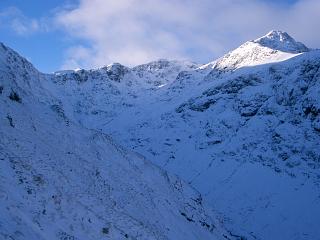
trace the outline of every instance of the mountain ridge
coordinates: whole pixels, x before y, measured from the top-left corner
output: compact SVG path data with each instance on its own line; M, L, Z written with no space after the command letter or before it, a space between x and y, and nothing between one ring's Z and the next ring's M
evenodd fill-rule
M33 69L32 65L12 50L1 45L0 76L0 210L0 239L7 239L130 239L208 239L222 239L230 234L223 228L214 214L201 199L201 195L182 180L158 167L140 155L115 143L108 135L92 128L81 125L69 116L63 101L55 96L55 93L45 88L46 81L55 75L42 74Z
M317 225L317 217L320 213L319 165L320 153L317 146L320 140L319 132L320 126L320 51L312 50L300 53L288 53L266 47L254 42L249 41L227 55L204 67L196 66L182 70L179 66L149 68L134 70L130 69L124 75L111 70L111 77L102 69L73 71L66 74L40 74L42 90L37 91L36 99L40 98L44 102L49 100L43 96L43 90L56 101L49 103L61 121L67 124L75 124L99 133L109 135L118 143L144 156L162 169L177 175L199 191L203 200L209 203L226 228L235 239L316 239L320 235ZM3 121L10 128L10 121L3 112ZM184 212L181 216L191 222L190 214ZM9 96L8 87L4 86L5 90L2 96ZM11 121L15 125L15 116L10 112ZM17 91L23 102L25 97Z
M229 70L233 70L241 67L252 66L270 63L283 61L304 53L310 51L304 44L295 41L290 35L285 32L272 30L267 34L255 40L248 41L242 44L237 48L229 52L220 58L214 61L209 63L202 66L201 69L206 69Z
M255 40L253 40L253 42L258 43L264 46L271 48L275 50L279 50L284 52L297 53L306 52L310 51L310 49L300 42L298 42L294 39L286 32L281 31L277 30L273 30L269 32L269 33L262 37Z

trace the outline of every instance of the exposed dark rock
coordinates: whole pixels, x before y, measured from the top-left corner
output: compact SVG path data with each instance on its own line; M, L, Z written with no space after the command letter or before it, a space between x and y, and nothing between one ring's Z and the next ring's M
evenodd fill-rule
M10 100L15 101L19 103L23 102L22 101L22 100L18 94L14 91L12 91L9 96L9 98Z

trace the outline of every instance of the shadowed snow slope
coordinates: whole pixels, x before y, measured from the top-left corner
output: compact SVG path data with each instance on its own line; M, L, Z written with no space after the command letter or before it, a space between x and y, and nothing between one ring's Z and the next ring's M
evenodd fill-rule
M212 212L204 210L201 195L178 178L169 174L152 164L140 155L119 146L107 135L99 131L89 129L76 123L65 114L62 101L43 88L42 84L48 76L40 73L29 63L7 47L1 44L0 49L0 206L0 239L23 239L27 240L50 239L93 239L219 239L230 236L219 227L219 221L212 218Z

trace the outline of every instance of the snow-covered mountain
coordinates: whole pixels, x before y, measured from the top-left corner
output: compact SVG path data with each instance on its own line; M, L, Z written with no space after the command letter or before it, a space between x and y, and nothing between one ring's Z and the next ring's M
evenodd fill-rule
M266 35L262 37L255 40L246 42L236 49L226 54L226 55L219 59L203 66L201 66L202 69L209 68L217 69L222 70L230 70L235 69L246 66L253 66L270 63L282 61L286 60L305 52L308 52L309 50L303 43L297 42L290 36L286 32L276 31L271 31Z
M27 240L50 239L173 239L224 239L232 236L221 227L221 223L211 210L204 204L200 194L179 178L159 168L139 154L118 145L107 135L102 132L80 125L67 115L64 110L63 95L55 96L43 86L47 78L55 77L40 73L28 62L10 49L1 44L0 49L0 192L0 239L23 239ZM110 71L120 72L112 67Z
M90 161L82 161L79 165L98 164L102 157L90 157L96 151L110 148L110 142L104 143L100 150L95 150L97 142L87 144L88 138L78 136L94 134L109 136L122 146L144 156L156 165L190 184L200 192L204 202L216 211L205 215L214 222L217 217L222 220L226 233L219 226L212 235L238 239L320 239L318 224L320 213L320 98L320 51L309 49L301 43L297 42L285 32L272 31L263 37L247 42L219 59L202 66L193 63L161 60L131 68L116 64L92 70L64 71L49 75L39 73L26 62L19 59L4 76L2 82L14 81L16 72L20 74L19 82L24 84L19 91L36 99L22 115L36 120L39 125L49 118L51 122L41 127L42 134L36 135L42 145L56 146L52 154L61 152L58 158L74 159L72 154L63 155L76 150L58 150L66 148L78 149L77 156L85 155ZM162 232L170 224L161 217L151 221L149 212L136 216L131 210L138 202L157 198L165 188L172 186L172 180L160 187L157 182L163 177L152 178L152 183L148 178L154 170L146 171L140 164L132 168L144 173L141 178L130 166L120 167L106 156L106 170L111 167L124 186L132 179L123 175L127 171L138 179L132 189L145 194L126 209L129 215L152 224L159 220L163 238L174 239L188 239L180 233L186 225L180 226L173 236ZM210 239L208 230L203 230L201 214L183 212L177 218L184 216L195 224L188 231L196 234L194 239ZM7 113L13 107L8 105L3 112L3 121L8 126L3 132L17 139L28 136L34 137L35 132L21 132L19 138L10 131L15 118ZM178 207L193 199L189 194L172 192L164 195L180 201ZM153 194L147 196L139 183L148 182ZM21 149L18 155L34 156L36 149L25 154ZM175 206L165 205L166 213L174 211ZM158 214L164 210L151 200ZM8 92L1 95L9 104L8 95L16 96ZM111 187L120 188L117 180L112 180ZM131 192L118 190L118 194L130 196ZM78 184L80 180L75 177L68 181ZM3 86L7 91L16 90L12 86ZM198 205L196 213L206 211ZM148 239L147 231L139 230ZM69 144L60 146L62 139ZM108 151L96 156L110 155ZM151 168L164 173L149 163ZM115 170L124 167L120 174ZM138 157L126 157L127 161ZM134 156L129 150L122 150ZM57 159L50 155L47 159ZM42 109L34 110L39 105ZM1 60L2 65L8 61ZM143 202L140 206L150 204ZM151 216L158 215L152 211ZM51 135L42 132L47 130Z
M308 52L309 50L304 44L296 41L289 34L285 32L279 31L271 31L266 35L253 41L254 42L259 44L262 46L266 47L283 52L294 53L299 53Z

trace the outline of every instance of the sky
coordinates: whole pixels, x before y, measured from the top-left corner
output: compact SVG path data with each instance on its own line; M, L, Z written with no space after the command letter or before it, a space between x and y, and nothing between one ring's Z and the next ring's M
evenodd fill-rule
M64 69L83 68L87 69L100 67L115 62L119 62L128 66L133 66L162 58L170 59L187 60L199 63L207 63L221 56L246 41L258 38L266 34L271 30L280 30L288 32L294 38L312 48L320 48L320 33L319 29L320 9L320 0L116 0L52 0L48 1L38 0L0 0L0 41L15 50L34 64L36 68L43 72L51 72Z

